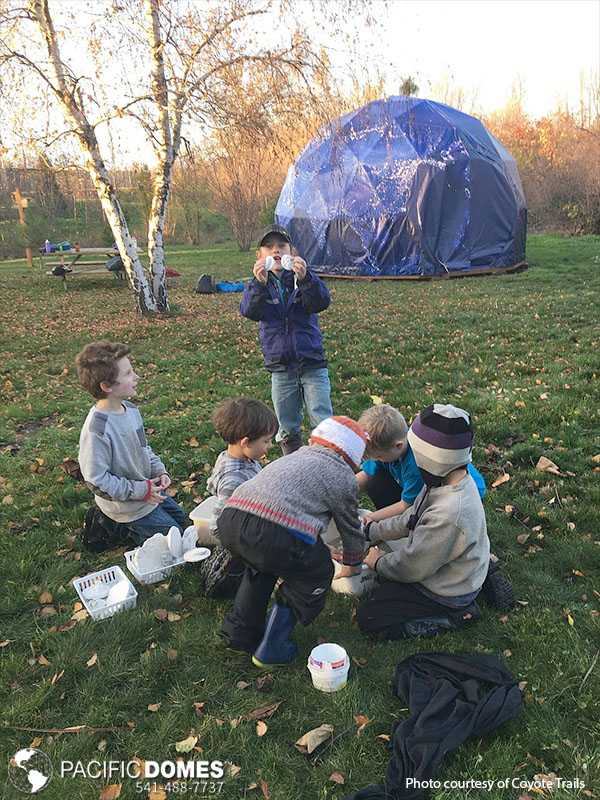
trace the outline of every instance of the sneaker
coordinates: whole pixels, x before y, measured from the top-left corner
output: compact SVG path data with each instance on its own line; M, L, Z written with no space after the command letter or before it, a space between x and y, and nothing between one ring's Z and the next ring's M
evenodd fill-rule
M204 594L208 597L234 597L241 582L245 568L244 562L240 559L233 556L227 549L217 545L213 550L210 556L202 562L202 571L201 578Z
M481 595L485 600L489 606L503 611L510 610L515 604L513 588L509 579L500 571L498 558L490 559L490 564L487 576L481 590Z

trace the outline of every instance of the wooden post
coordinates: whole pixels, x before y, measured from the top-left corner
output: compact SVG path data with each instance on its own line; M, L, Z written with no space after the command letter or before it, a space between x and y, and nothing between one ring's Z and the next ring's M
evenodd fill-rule
M20 225L26 225L25 214L24 210L28 205L28 199L22 196L19 188L17 188L12 194L14 204L18 210L19 218ZM30 246L26 246L25 252L29 267L33 267L32 250Z

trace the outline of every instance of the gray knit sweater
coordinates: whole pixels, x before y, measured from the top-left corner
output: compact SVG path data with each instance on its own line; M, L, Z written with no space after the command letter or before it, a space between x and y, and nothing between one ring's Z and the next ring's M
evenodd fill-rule
M97 506L113 521L126 523L141 519L157 507L157 503L149 503L146 498L149 493L149 480L166 472L164 464L147 443L141 413L132 403L124 401L122 414L102 412L93 407L88 414L80 434L79 451L79 464L86 483L94 494Z
M388 580L411 583L419 582L431 592L439 596L452 597L467 595L482 588L488 569L490 548L484 510L475 482L469 474L458 483L430 489L423 503L426 487L421 490L413 505L402 514L370 525L369 536L372 543L383 541L388 552L376 562L376 572ZM417 512L419 516L415 529L409 532L407 526L410 515Z
M361 562L366 547L358 516L358 489L353 471L336 452L321 445L303 446L295 452L270 463L256 476L238 487L226 503L226 507L239 509L276 523L288 529L291 534L313 545L333 517L341 536L343 545L344 563L354 565Z

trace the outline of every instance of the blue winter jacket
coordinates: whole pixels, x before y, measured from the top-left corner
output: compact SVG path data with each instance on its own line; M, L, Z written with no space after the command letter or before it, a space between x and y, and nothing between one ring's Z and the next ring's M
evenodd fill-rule
M327 308L330 303L329 291L321 279L312 270L307 270L305 279L294 288L294 274L290 271L281 272L285 301L281 296L276 278L269 272L266 286L255 279L246 284L240 307L240 314L259 323L259 338L266 368L271 371L280 371L290 367L305 369L326 367L326 362L321 331L319 326L317 314Z

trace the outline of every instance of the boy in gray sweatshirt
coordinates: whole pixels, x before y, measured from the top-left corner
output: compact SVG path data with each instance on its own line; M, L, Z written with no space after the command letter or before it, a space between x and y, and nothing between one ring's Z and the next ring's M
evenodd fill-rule
M469 415L463 410L450 405L435 404L423 410L413 422L407 437L425 485L411 507L398 516L366 524L365 533L372 546L364 561L379 575L380 584L371 597L360 605L357 615L358 624L364 632L391 639L433 634L442 630L461 627L466 621L480 618L476 601L488 573L490 550L485 514L477 487L466 467L471 461L473 435Z
M139 378L134 371L128 357L130 350L126 345L107 341L97 341L89 344L77 355L76 362L80 384L97 400L87 416L80 435L79 450L80 468L87 486L94 494L96 504L103 513L113 521L127 524L139 544L157 532L166 533L172 525L183 531L186 523L185 513L175 501L164 493L171 481L163 463L146 441L142 417L136 406L126 400L135 395Z
M366 434L354 421L346 417L328 417L311 432L310 444L269 464L255 477L239 486L227 501L217 524L217 533L223 544L246 563L246 569L232 609L226 616L221 631L230 648L251 653L255 666L268 667L291 662L297 654L296 646L289 637L297 620L306 625L311 623L323 609L333 575L332 555L320 537L333 517L342 538L342 576L359 573L365 547L365 543L358 515L358 489L354 474L359 469L366 443ZM265 624L266 608L278 578L283 579L276 593L276 601Z

